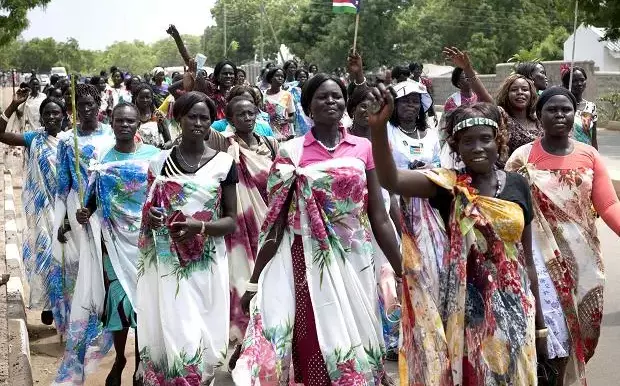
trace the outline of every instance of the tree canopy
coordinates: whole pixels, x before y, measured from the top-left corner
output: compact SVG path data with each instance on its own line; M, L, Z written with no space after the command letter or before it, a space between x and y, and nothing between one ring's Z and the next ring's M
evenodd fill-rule
M22 31L26 29L28 25L27 12L31 9L40 6L45 6L52 0L0 0L0 46L2 46L14 39L21 34Z
M556 0L430 0L363 0L357 48L363 54L365 66L370 69L383 65L405 64L412 61L442 63L442 46L456 46L470 52L476 68L482 72L493 72L496 63L516 58L536 57L545 60L562 59L563 43L572 28L574 3ZM352 46L355 15L332 14L332 0L216 0L211 12L217 25L205 28L203 36L182 35L190 54L204 53L210 66L226 56L240 65L258 59L272 60L277 58L280 43L285 44L295 56L307 64L314 63L327 70L345 66L345 55ZM57 43L51 39L7 40L0 54L0 66L44 71L55 65L63 65L72 71L93 72L114 65L139 73L150 70L154 65L166 66L183 65L172 38L166 38L150 44L138 41L113 43L103 52L82 50L75 39ZM620 2L584 0L580 21L607 28L609 38L620 34ZM47 3L40 1L4 0L11 3ZM9 35L0 31L0 39Z

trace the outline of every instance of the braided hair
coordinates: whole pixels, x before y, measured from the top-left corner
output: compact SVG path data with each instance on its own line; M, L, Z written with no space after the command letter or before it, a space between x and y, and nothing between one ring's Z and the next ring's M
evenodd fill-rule
M83 97L91 96L97 105L101 107L102 100L100 91L96 87L91 84L76 84L75 88L76 92L76 102L80 98L85 98Z

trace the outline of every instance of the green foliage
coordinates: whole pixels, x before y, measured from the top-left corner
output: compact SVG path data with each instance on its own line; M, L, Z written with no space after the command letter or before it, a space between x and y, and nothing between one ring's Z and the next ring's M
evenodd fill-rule
M17 37L28 26L27 11L36 7L46 5L52 0L0 0L0 47L8 43Z
M597 103L597 106L599 110L600 120L603 121L616 121L620 120L620 92L613 92L600 97Z
M605 1L595 0L583 0L579 2L580 13L580 17L585 18L585 22L593 26L606 29L606 34L605 38L609 40L616 40L620 39L620 1L616 0L609 0ZM574 2L571 2L572 7L574 7Z

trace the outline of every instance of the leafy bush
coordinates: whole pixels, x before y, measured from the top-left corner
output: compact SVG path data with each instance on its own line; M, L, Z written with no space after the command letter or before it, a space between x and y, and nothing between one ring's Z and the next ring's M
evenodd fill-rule
M599 116L600 120L605 121L620 121L620 92L611 92L613 93L606 94L599 98L597 105L597 107L599 110Z

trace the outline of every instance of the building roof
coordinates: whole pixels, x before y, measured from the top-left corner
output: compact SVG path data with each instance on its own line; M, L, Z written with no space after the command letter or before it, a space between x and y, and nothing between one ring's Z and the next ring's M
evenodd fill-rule
M604 44L611 52L617 53L620 53L620 41L616 40L617 41L604 40L600 42ZM603 29L591 26L586 27L590 29L594 32L601 38L599 39L603 39L605 35L605 30Z

